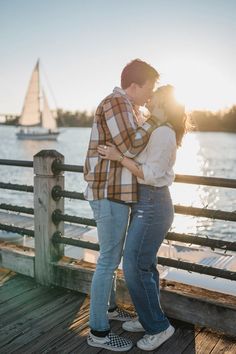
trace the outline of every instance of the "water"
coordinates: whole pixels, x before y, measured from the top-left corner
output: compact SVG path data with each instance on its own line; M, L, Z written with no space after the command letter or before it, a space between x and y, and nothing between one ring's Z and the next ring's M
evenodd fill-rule
M186 135L184 139L182 147L178 150L175 172L179 174L188 174L229 178L236 178L236 135L231 133L199 132L193 132ZM90 128L69 128L63 129L58 141L45 142L41 141L25 141L17 140L15 135L16 127L0 126L0 158L5 159L33 160L33 156L39 151L43 149L54 149L65 155L65 163L83 165L90 135ZM178 183L174 183L171 188L171 192L174 203L185 205L230 211L236 210L236 190L226 188L191 185L187 185ZM178 232L209 236L215 238L223 238L231 241L236 239L236 227L235 223L226 221L218 221L205 218L199 218L188 216L176 215L172 230ZM0 182L7 182L31 185L33 184L33 173L31 168L25 168L4 166L0 166ZM1 190L1 203L8 203L31 207L33 203L32 194L13 191ZM93 217L88 202L71 200L65 199L65 212L70 214L88 217ZM66 172L65 175L65 189L79 192L84 190L85 186L82 174Z
M194 132L189 134L184 138L183 145L178 151L175 172L179 174L187 174L228 178L236 178L236 135L228 133L208 133ZM46 142L40 141L21 141L16 139L15 133L16 127L0 126L0 159L33 160L33 156L42 149L54 149L65 155L65 163L76 165L83 165L90 136L90 128L65 128L57 141ZM174 204L178 204L230 211L236 210L236 189L181 184L175 182L171 188L171 192ZM189 216L175 215L172 231L181 232L197 235L207 236L213 238L224 239L232 241L236 241L236 223L225 221L218 221L205 218L198 218ZM236 291L236 284L228 280L201 275L172 268L161 267L161 277L186 283L205 288L235 295ZM162 244L161 256L185 260L202 264L212 259L213 255L211 250L199 247L178 249L177 243ZM22 184L33 185L33 168L23 168L0 165L0 182L8 182ZM1 190L0 203L7 203L30 207L33 205L33 194L14 191ZM92 213L87 201L65 200L65 213L79 216L92 217ZM85 187L82 174L65 172L65 189L82 193ZM82 258L90 262L96 262L98 252L86 250L82 250L72 246L65 246L65 254L71 257ZM213 254L219 262L223 257L228 263L227 267L234 272L236 265L236 260L233 253L229 252L225 255L221 251ZM25 242L34 242L28 238Z

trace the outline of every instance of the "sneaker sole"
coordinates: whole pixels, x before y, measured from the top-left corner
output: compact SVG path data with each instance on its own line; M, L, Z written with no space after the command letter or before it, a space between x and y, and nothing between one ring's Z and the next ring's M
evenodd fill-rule
M133 344L129 344L131 345L126 347L120 348L116 348L106 345L102 343L99 343L91 342L88 340L87 339L87 344L90 346L100 348L106 349L112 351L120 352L124 352L130 350L133 346Z
M132 318L129 319L125 318L127 319L123 318L115 317L110 317L108 314L108 319L111 320L120 321L121 322L125 322L133 320L133 318L131 319Z
M138 342L137 343L137 344L136 344L139 349L146 351L152 351L158 348L164 343L172 337L175 332L175 328L171 334L170 334L168 338L167 338L159 344L159 345L148 349L144 347L141 346L143 345L138 345Z
M143 328L138 329L137 327L136 329L126 328L123 324L122 327L125 331L130 332L136 333L141 332L145 332L145 329Z

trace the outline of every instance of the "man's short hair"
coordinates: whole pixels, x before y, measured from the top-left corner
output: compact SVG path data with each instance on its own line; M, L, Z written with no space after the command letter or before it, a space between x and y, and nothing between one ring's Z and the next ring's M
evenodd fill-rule
M153 80L154 82L159 79L160 75L152 66L145 62L139 59L134 59L136 60L133 60L125 66L121 74L121 85L122 89L125 89L129 87L132 83L136 83L140 86L144 85L147 80Z

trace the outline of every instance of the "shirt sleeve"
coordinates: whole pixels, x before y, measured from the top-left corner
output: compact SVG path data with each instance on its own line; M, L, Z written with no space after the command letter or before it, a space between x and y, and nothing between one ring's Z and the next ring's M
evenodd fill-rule
M149 118L143 125L138 127L135 121L135 115L129 102L123 97L113 97L104 103L104 113L107 125L113 140L113 142L124 155L128 157L133 158L143 150L147 143L152 132L157 126L157 124L153 118Z
M173 159L174 164L176 153L176 143L175 136L173 132L170 128L166 127L160 127L154 131L150 139L147 147L148 151L148 157L146 162L142 164L142 169L144 176L144 182L151 185L155 185L158 179L162 178L166 174L170 167L170 163Z

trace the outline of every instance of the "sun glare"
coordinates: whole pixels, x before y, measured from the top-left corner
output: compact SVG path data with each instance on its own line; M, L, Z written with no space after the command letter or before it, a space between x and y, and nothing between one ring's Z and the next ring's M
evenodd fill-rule
M182 145L178 150L176 163L175 165L175 169L176 173L183 174L187 174L198 175L202 174L201 169L201 164L199 160L200 143L199 142L196 135L188 134L187 133L184 137Z
M187 60L181 59L181 61L175 63L174 70L171 74L172 79L171 81L175 87L175 95L177 100L185 105L187 111L196 110L210 110L215 111L229 107L235 104L235 97L236 85L231 82L230 78L223 75L220 69L213 66L209 63L198 60Z

